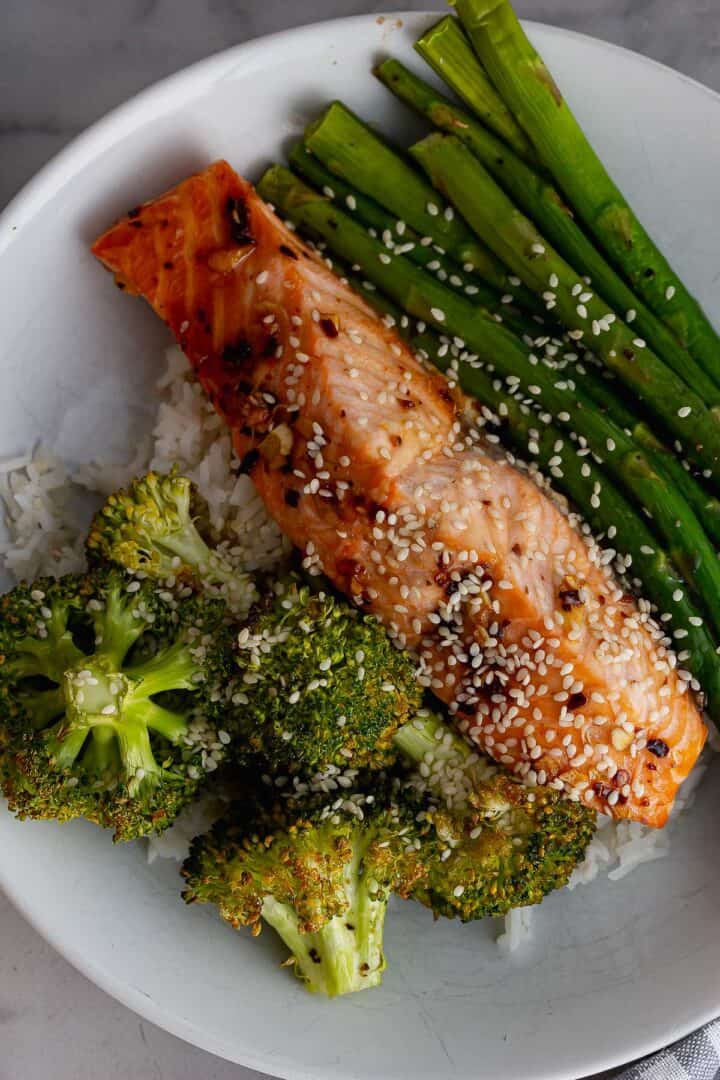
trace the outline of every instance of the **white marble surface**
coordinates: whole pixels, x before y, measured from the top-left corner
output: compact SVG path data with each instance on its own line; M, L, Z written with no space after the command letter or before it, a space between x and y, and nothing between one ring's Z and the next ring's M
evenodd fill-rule
M70 138L112 107L155 80L228 45L278 29L333 16L413 7L431 10L442 6L442 0L415 0L386 4L365 0L0 0L0 207ZM71 968L0 896L0 1080L207 1080L258 1080L259 1074L222 1062L153 1027L107 997ZM628 46L663 61L720 90L720 11L717 0L524 0L517 0L518 10L526 17L567 26Z

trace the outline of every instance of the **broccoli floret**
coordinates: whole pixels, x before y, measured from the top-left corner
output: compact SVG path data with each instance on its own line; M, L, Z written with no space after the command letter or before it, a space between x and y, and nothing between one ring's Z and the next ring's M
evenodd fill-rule
M139 571L156 579L185 582L224 599L233 612L245 615L257 597L251 578L236 567L225 550L209 547L195 523L206 516L206 508L191 480L173 473L167 475L151 473L132 482L128 489L112 495L94 518L86 544L90 563L106 560L133 572Z
M567 801L551 788L531 789L472 751L465 739L438 716L420 708L421 696L411 657L394 649L381 626L343 601L292 583L257 612L241 633L239 662L245 679L241 695L247 744L269 760L277 772L324 772L329 768L389 768L399 756L417 770L410 782L420 800L419 806L441 841L444 855L417 896L439 913L468 919L503 913L513 907L537 902L548 892L565 884L593 834L595 817L586 807Z
M412 657L395 649L379 623L323 592L314 592L291 581L251 614L250 623L239 633L239 663L244 684L239 700L249 746L266 757L277 770L315 772L329 767L384 768L395 759L393 737L398 726L410 718L420 704L422 693L416 679Z
M0 599L0 782L11 807L19 817L67 820L81 816L115 830L115 839L126 840L167 827L204 779L224 759L230 738L222 721L228 681L233 672L233 637L224 603L200 595L182 600L148 580L140 582L113 568L20 586Z
M431 860L427 877L412 894L439 915L469 920L504 914L512 908L539 903L548 893L565 885L595 832L596 815L581 803L565 799L553 788L527 788L517 779L479 757L443 720L426 711L398 732L396 739L407 761L420 768L406 782L426 804L421 816L433 827L439 844L436 858Z
M308 990L333 997L379 985L385 965L383 934L387 903L392 891L406 897L426 872L427 847L409 804L393 799L382 785L369 794L357 793L301 800L294 798L274 802L258 801L252 807L238 806L205 836L196 839L182 871L187 880L185 901L213 903L234 927L249 926L254 935L260 932L263 919L274 928L291 951L290 962Z

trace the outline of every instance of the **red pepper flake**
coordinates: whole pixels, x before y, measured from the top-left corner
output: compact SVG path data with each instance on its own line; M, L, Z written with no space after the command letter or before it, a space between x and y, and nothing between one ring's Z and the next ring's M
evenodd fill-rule
M226 209L230 226L230 234L233 241L240 246L255 243L254 239L250 232L247 208L244 200L229 196L226 205Z
M567 702L567 708L572 711L583 707L587 702L587 698L585 694L581 692L577 692L570 695Z
M569 611L578 606L582 606L583 602L579 590L574 588L567 588L559 590L559 597L561 602L561 606L564 611Z
M612 792L612 788L602 782L598 781L593 784L593 789L598 798L606 800Z
M338 560L337 567L338 574L350 578L363 577L366 573L366 568L356 560L348 557Z
M299 257L295 251L286 244L281 244L279 249L281 253L294 260L298 260Z
M285 503L290 507L295 508L298 506L300 499L300 492L295 489L289 489L285 492L284 499Z
M327 337L333 339L338 337L339 331L335 320L331 317L322 317L320 320L319 325Z
M279 342L276 335L270 335L265 344L263 351L263 356L267 358L273 357L278 347Z
M657 738L648 740L647 745L647 750L659 758L663 758L667 756L669 752L669 746L664 740Z
M246 474L250 474L255 465L257 464L260 458L260 452L256 449L252 449L244 455L237 470L239 475Z
M240 339L234 343L226 345L222 353L222 358L224 362L231 364L238 364L252 356L252 349L249 343L246 339Z

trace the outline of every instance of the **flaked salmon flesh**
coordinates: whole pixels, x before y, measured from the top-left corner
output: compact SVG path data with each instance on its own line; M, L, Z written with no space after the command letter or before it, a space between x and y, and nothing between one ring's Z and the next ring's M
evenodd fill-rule
M599 548L581 536L558 506L528 477L495 453L484 440L467 402L439 374L431 374L387 325L278 219L244 179L222 160L132 213L97 240L93 250L126 291L143 296L174 333L216 409L230 426L237 453L277 524L303 553L306 569L324 574L360 608L379 617L398 644L418 654L421 681L447 706L476 745L532 784L548 784L606 813L658 826L665 824L679 785L691 772L707 736L701 714L658 625L601 563Z

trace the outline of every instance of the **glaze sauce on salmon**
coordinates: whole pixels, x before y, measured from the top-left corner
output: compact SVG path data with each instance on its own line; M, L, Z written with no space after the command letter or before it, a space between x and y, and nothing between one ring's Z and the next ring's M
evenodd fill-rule
M273 517L303 554L307 570L326 574L358 607L380 618L398 644L417 653L421 680L454 714L459 725L479 747L532 784L548 784L606 813L662 827L680 785L693 767L707 737L704 721L659 627L601 562L599 549L582 537L550 498L486 444L468 403L439 375L430 373L386 324L274 215L249 184L224 162L219 162L130 214L98 240L92 249L126 291L143 296L174 333L214 405L230 427L237 453Z

